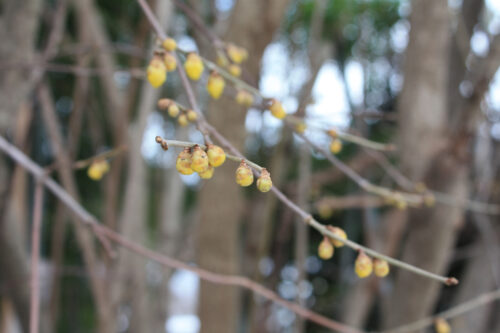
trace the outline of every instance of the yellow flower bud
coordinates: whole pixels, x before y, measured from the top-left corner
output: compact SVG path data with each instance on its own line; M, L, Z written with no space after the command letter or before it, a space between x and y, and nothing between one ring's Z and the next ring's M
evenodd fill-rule
M208 179L212 178L212 177L214 173L215 168L210 165L209 166L204 172L200 172L198 173L200 177L200 178L204 179Z
M158 99L157 105L160 110L167 110L170 105L172 104L172 100L171 100L167 98L163 98L159 100Z
M334 234L342 238L343 239L347 239L347 236L344 230L338 227L328 226L326 228ZM344 246L344 243L343 242L333 238L331 238L331 241L335 247L340 247Z
M166 69L168 72L175 71L177 67L177 61L175 57L172 53L168 52L166 52L163 59L165 64Z
M197 121L198 117L197 113L193 110L190 109L186 111L186 115L188 120L191 122Z
M334 138L334 139L338 137L338 134L336 130L335 129L331 129L327 131L327 133L330 137Z
M151 85L155 88L159 87L165 82L167 75L165 64L159 56L154 56L147 68L147 78Z
M226 51L229 57L234 63L239 64L244 60L244 56L245 56L244 52L242 52L242 48L240 48L233 44L228 44L226 48Z
M216 62L220 67L224 68L228 66L229 62L226 56L222 53L218 52L216 60Z
M355 262L355 273L361 278L363 278L367 277L372 273L373 267L372 259L363 252L361 250Z
M89 167L87 171L88 176L93 180L97 181L101 179L102 179L103 175L109 171L109 163L105 160L101 160L99 161L94 161Z
M208 79L206 88L211 97L215 99L219 99L219 98L223 92L225 86L225 82L222 76L215 72L212 72L209 77Z
M186 115L186 114L182 113L184 114L179 115L179 117L177 119L179 125L183 127L187 126L189 123L188 119Z
M407 202L402 198L400 198L396 200L395 203L396 208L398 208L400 210L406 210L408 206Z
M204 66L202 60L198 54L194 53L189 53L184 64L184 67L188 77L192 80L197 81L201 76L203 72L204 68Z
M242 61L246 61L248 58L248 52L245 48L241 47L240 46L239 50L241 54L242 60Z
M175 40L172 38L167 38L163 41L162 46L168 51L173 51L177 48L177 44Z
M235 77L239 77L241 74L241 67L235 64L230 64L228 68L228 72Z
M329 219L333 214L333 210L329 205L325 204L322 204L318 205L317 209L319 216L323 219Z
M407 203L401 194L402 193L394 192L393 192L391 196L387 198L386 199L387 202L392 205L401 210L405 210L406 209L408 204Z
M415 191L419 193L423 193L427 191L427 187L424 182L419 182L415 184Z
M253 173L249 166L248 166L244 160L243 159L236 171L236 181L240 186L245 187L250 186L253 182L254 178Z
M451 328L448 322L443 318L436 318L435 323L435 329L437 333L449 333L451 332Z
M275 117L279 119L283 119L286 115L286 113L281 103L275 99L272 99L271 102L270 108L271 114Z
M424 199L424 204L428 207L433 207L435 204L435 196L431 193L429 193L425 195L423 201Z
M236 99L235 97L237 103L243 106L248 107L252 106L254 99L253 100L253 95L247 91L240 89L242 90L238 90L236 97Z
M168 115L173 118L175 118L179 115L180 111L178 105L174 103L172 103L168 108Z
M338 139L334 139L330 144L329 148L331 153L336 154L338 154L342 149L342 141Z
M226 159L226 155L224 151L221 147L215 145L209 144L207 148L207 153L209 161L209 164L214 167L218 167L222 165L225 161Z
M321 259L326 260L331 259L334 253L334 248L333 246L327 237L324 237L318 247L318 255Z
M387 276L390 270L390 268L388 262L384 260L378 259L374 259L373 265L374 267L374 271L375 275L379 277L383 277Z
M300 122L296 124L295 129L297 133L302 134L304 133L307 127L305 123L304 122Z
M209 167L208 157L205 151L203 151L198 145L194 145L191 159L192 161L191 165L191 169L197 172L202 173L206 171Z
M192 168L191 169L192 158L190 150L190 148L185 148L178 156L176 162L176 168L178 172L184 175L190 175L194 172Z
M270 175L270 174L265 168L261 170L261 174L257 180L256 184L258 189L262 192L269 192L272 186L272 181Z

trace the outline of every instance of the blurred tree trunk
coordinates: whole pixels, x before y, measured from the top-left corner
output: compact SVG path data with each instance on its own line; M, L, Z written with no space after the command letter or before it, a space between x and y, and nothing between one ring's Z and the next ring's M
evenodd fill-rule
M138 104L138 112L137 119L132 123L128 138L128 145L130 149L128 160L128 169L124 203L119 227L122 234L127 238L141 244L148 244L147 231L148 225L147 221L148 213L146 204L148 192L146 183L147 167L144 161L141 148L147 123L148 117L155 108L161 90L152 87L146 79L142 83L141 92ZM148 292L146 262L143 257L131 253L124 249L120 249L120 254L115 273L115 289L113 297L116 306L130 305L132 312L129 320L130 324L129 332L153 332L152 327L158 327L158 322L154 316L155 311ZM169 1L158 1L155 10L156 15L164 27L169 20L173 4ZM155 46L154 39L151 40L149 54L152 54ZM155 137L150 137L151 143Z
M29 321L29 290L25 287L28 285L29 271L26 248L18 227L22 222L15 216L7 214L10 204L16 204L8 201L10 191L11 181L6 156L0 156L0 163L0 283L7 292L12 301L23 330L27 332ZM0 46L0 61L5 64L28 63L34 60L36 31L40 12L41 1L37 0L21 1L9 0L2 2L2 8L0 20L0 35L2 42ZM0 135L13 135L11 128L15 128L16 118L26 113L18 113L22 103L27 97L30 87L29 78L32 72L19 70L14 66L13 70L5 71L0 78L0 100L2 107L0 114Z
M429 187L458 197L466 196L466 169L462 163L457 163L453 154L440 151L441 155L436 159L437 154L444 146L445 125L448 111L448 68L450 37L450 24L447 0L425 0L412 3L410 42L406 53L404 86L399 102L398 109L400 113L400 145L402 170L412 179L418 181L425 180ZM440 274L445 272L449 251L455 241L455 227L462 218L462 209L439 205L433 208L424 208L410 211L408 218L408 235L403 247L402 260L430 271ZM440 283L422 278L406 271L397 270L395 280L393 294L389 307L385 312L387 326L391 327L424 317L430 312L439 293Z
M234 182L234 174L236 167L233 163L227 163L216 170L214 179L203 184L201 196L201 220L198 243L198 262L202 267L223 273L239 273L239 231L244 205L242 189ZM266 47L271 41L284 15L289 0L278 0L270 2L263 0L239 1L235 4L226 32L222 35L225 41L233 42L247 49L249 53L249 59L244 65L244 73L249 76L250 82L258 82L261 58ZM202 282L199 309L203 332L235 332L239 317L239 302L237 289ZM245 112L231 98L223 97L219 102L209 105L208 120L239 149L243 151L245 136Z
M466 31L465 36L451 36L447 1L420 1L412 4L410 43L407 52L404 87L399 103L401 126L400 146L402 168L414 181L422 180L431 188L456 198L465 198L469 196L468 176L470 168L469 164L468 149L476 127L475 123L484 91L480 82L484 78L488 84L490 79L487 72L480 72L481 77L469 98L463 98L458 92L459 85L466 77L465 60L469 51L469 38L481 8L480 1L464 1L463 16L459 17L458 31ZM402 260L439 274L446 274L450 254L456 238L456 233L464 219L463 208L440 205L435 207L409 211L407 237L403 247ZM392 300L386 312L386 325L390 327L418 319L431 313L439 296L441 284L399 270L396 274Z

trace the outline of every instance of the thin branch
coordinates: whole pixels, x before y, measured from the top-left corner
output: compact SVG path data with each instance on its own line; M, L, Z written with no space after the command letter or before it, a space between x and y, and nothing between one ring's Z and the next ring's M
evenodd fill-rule
M84 67L59 63L43 62L34 62L24 63L15 62L13 63L0 63L0 71L32 70L38 71L73 74L79 76L105 76L109 74L106 69L97 67L98 68ZM129 74L132 78L145 79L145 72L143 68L113 68L114 72L125 73Z
M339 138L344 140L358 145L375 150L384 151L396 151L396 147L393 143L386 144L370 140L358 135L350 133L335 129L336 134ZM308 120L292 115L287 115L285 119L289 122L295 125L306 122ZM307 127L325 132L329 130L323 126L316 125L312 125L308 124Z
M324 197L318 200L314 205L318 210L323 207L326 207L333 210L347 209L358 208L372 208L384 206L385 203L383 199L378 196L368 195L352 195L350 196L340 196L342 197L334 196Z
M399 197L410 204L419 205L423 203L424 198L422 195L405 192L394 191L380 186L375 185L350 168L344 163L325 149L314 143L304 135L296 132L296 134L304 140L311 147L319 152L332 164L359 185L361 188L370 193L376 194L386 198Z
M432 195L438 203L454 207L463 208L473 212L494 215L500 215L500 205L494 204L462 198L458 198L445 193L440 192L428 189L425 193ZM367 154L373 157L378 165L383 168L388 175L402 188L408 191L416 189L417 185L402 173L402 172L392 165L384 155L378 152L365 150Z
M218 274L204 269L198 268L170 257L168 257L146 248L125 238L118 233L103 225L92 215L87 211L67 192L51 178L46 176L44 170L30 159L22 152L14 146L7 142L4 137L0 136L0 149L34 176L38 181L42 183L58 198L60 199L77 218L76 220L91 228L96 236L104 237L123 247L152 260L157 262L163 266L190 271L197 275L202 279L217 284L238 286L250 290L263 297L279 304L289 309L298 315L307 319L320 325L336 331L348 333L361 333L362 331L332 320L279 297L276 293L253 281L245 277L234 275Z
M81 169L85 168L94 162L99 160L110 159L126 151L127 151L128 147L124 145L119 147L100 153L88 158L76 161L71 164L74 169ZM58 163L56 162L46 167L45 166L46 173L49 174L59 167Z
M34 200L32 233L31 256L31 274L30 287L31 291L30 304L30 333L35 333L39 332L40 304L40 274L39 270L40 254L41 223L43 210L42 207L44 186L43 188L41 181L37 181L35 189Z
M415 332L425 328L432 325L437 318L449 319L453 318L480 307L500 299L500 289L487 293L485 293L469 301L465 302L447 310L430 317L424 318L416 321L412 323L408 324L384 331L381 333L404 333Z

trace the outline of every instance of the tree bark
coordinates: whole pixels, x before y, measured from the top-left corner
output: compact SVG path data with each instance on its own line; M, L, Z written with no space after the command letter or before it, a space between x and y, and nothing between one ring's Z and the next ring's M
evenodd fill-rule
M25 286L29 286L29 270L25 245L17 227L18 221L7 215L10 181L10 174L6 159L2 156L0 160L0 270L0 284L5 287L12 301L23 330L27 332L29 321L29 292ZM36 30L40 13L41 2L37 0L21 1L12 0L2 2L2 15L0 19L0 62L7 63L30 62L34 59ZM0 76L0 100L2 107L0 114L0 135L13 134L11 129L15 127L16 118L21 104L27 96L30 87L29 80L30 72L22 71L15 67Z
M203 184L200 201L202 215L199 233L198 259L200 266L222 273L237 273L239 269L239 229L244 207L242 191L234 181L235 165L226 162L222 167L218 168L212 180ZM266 47L270 42L284 15L288 0L267 1L258 0L256 1L238 1L235 5L224 37L225 41L233 42L247 49L250 55L248 61L243 65L251 83L258 82L261 58ZM239 302L237 288L211 285L202 282L199 309L203 332L236 332L239 315ZM224 97L216 103L211 103L209 107L208 120L239 149L242 150L245 138L245 112L228 98Z
M456 157L451 151L444 151L445 128L448 112L448 65L450 44L449 17L447 1L443 0L433 1L425 0L412 3L410 42L406 53L404 86L399 102L398 109L400 113L400 145L402 170L413 180L425 180L429 187L456 197L464 197L467 193L467 169L463 162L457 161ZM403 244L402 260L438 274L445 273L448 261L448 254L454 243L456 227L463 217L463 209L443 206L437 206L433 208L422 208L418 210L411 210L408 219L407 239ZM391 302L385 312L385 325L391 327L421 318L429 314L439 294L440 284L414 275L400 269L396 274ZM442 151L438 159L437 152Z

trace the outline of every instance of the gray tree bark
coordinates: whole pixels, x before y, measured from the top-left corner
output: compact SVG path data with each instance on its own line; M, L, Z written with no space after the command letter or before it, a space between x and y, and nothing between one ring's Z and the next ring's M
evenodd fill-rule
M35 51L35 35L40 13L40 0L21 1L12 0L2 2L2 15L0 19L0 59L2 63L13 64L13 68L0 76L0 100L2 107L0 114L0 135L11 135L16 122L17 112L27 96L30 86L29 82L30 72L20 70L14 63L28 63L34 59ZM28 330L29 318L29 292L25 286L29 285L29 270L25 245L18 229L19 221L12 217L7 215L10 180L9 169L5 157L1 155L0 160L0 273L0 284L5 287L13 303L24 332Z
M448 111L448 66L450 38L450 25L447 1L443 0L434 1L424 0L412 3L410 42L406 53L404 86L398 105L400 116L400 145L402 170L414 180L424 180L432 188L460 198L467 194L467 170L462 163L457 163L454 154L443 154L445 127ZM402 260L430 271L444 273L447 266L449 251L452 247L455 239L455 227L462 218L462 209L438 206L430 209L424 208L415 211L411 210L408 219L408 235L403 247ZM414 275L400 269L396 274L393 293L388 307L385 311L385 325L391 327L424 317L432 310L432 306L439 295L440 284ZM441 151L441 156L436 158L437 151Z
M198 261L200 266L221 273L237 273L239 269L239 230L244 207L242 191L234 181L235 164L226 163L217 169L212 180L203 184L201 196L201 217L198 241ZM288 0L267 1L259 0L255 1L238 1L235 5L226 31L223 35L223 39L246 48L249 53L249 59L244 65L245 72L253 83L258 82L260 71L260 62L265 48L270 42L284 15ZM211 285L202 281L199 309L203 332L235 332L239 317L239 296L236 288ZM245 137L245 112L230 99L223 97L209 106L208 120L213 125L240 150L242 150Z

